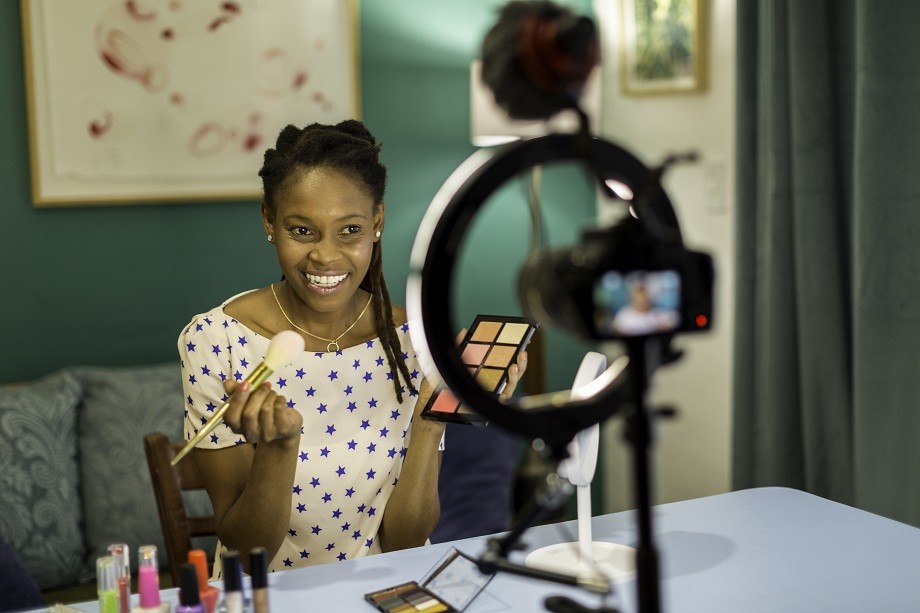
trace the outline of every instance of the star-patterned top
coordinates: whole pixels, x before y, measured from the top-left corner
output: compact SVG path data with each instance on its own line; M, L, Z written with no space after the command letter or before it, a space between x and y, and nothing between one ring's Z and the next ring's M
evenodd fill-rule
M274 372L269 379L274 390L288 399L288 405L301 413L304 419L293 489L291 520L288 534L269 566L270 571L355 558L380 552L377 534L387 501L396 483L409 442L409 428L417 393L405 388L401 405L397 400L391 371L379 338L334 352L304 352L289 365ZM241 382L263 359L270 341L224 313L223 308L233 297L209 312L196 316L183 331L178 342L186 401L184 427L186 439L190 439L227 397L221 383L229 377ZM198 447L215 450L246 442L222 423ZM408 334L408 323L396 329L415 388L420 387L422 377Z

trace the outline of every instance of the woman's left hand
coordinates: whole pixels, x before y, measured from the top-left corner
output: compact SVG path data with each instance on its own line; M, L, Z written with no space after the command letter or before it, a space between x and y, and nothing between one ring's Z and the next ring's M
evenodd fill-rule
M516 363L511 365L508 370L508 382L501 394L500 393L499 398L503 403L511 397L515 390L520 379L526 371L528 355L526 351L521 351L518 355Z

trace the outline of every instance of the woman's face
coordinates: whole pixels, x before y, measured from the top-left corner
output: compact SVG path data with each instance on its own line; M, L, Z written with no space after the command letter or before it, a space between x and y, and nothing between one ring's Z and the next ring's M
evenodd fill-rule
M351 306L353 296L369 269L376 231L383 229L383 203L377 207L362 185L343 173L329 168L318 167L300 171L289 178L276 197L274 218L270 220L263 207L263 220L266 232L274 236L279 264L292 290L310 309L320 313L333 313Z
M633 287L631 295L631 303L636 310L644 312L651 310L652 305L650 297L644 285L638 284Z

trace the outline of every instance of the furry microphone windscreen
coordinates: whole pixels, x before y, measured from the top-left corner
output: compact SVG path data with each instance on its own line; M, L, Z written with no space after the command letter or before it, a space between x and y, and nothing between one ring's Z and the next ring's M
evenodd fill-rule
M482 80L493 93L496 102L511 118L529 120L547 119L564 109L576 106L590 72L597 63L599 56L598 34L594 23L589 17L577 15L568 9L549 1L515 0L507 4L501 9L498 22L487 33L482 44Z

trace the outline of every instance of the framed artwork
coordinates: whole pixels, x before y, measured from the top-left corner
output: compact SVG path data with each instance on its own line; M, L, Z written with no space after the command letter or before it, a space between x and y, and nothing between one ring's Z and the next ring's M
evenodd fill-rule
M624 94L638 95L701 91L706 88L705 54L705 40L703 28L703 0L621 0L622 29L620 57L621 88Z
M21 0L33 198L34 206L49 206L259 198L260 188L258 173L264 152L286 124L331 123L359 116L357 0L246 0L224 1L178 0Z

